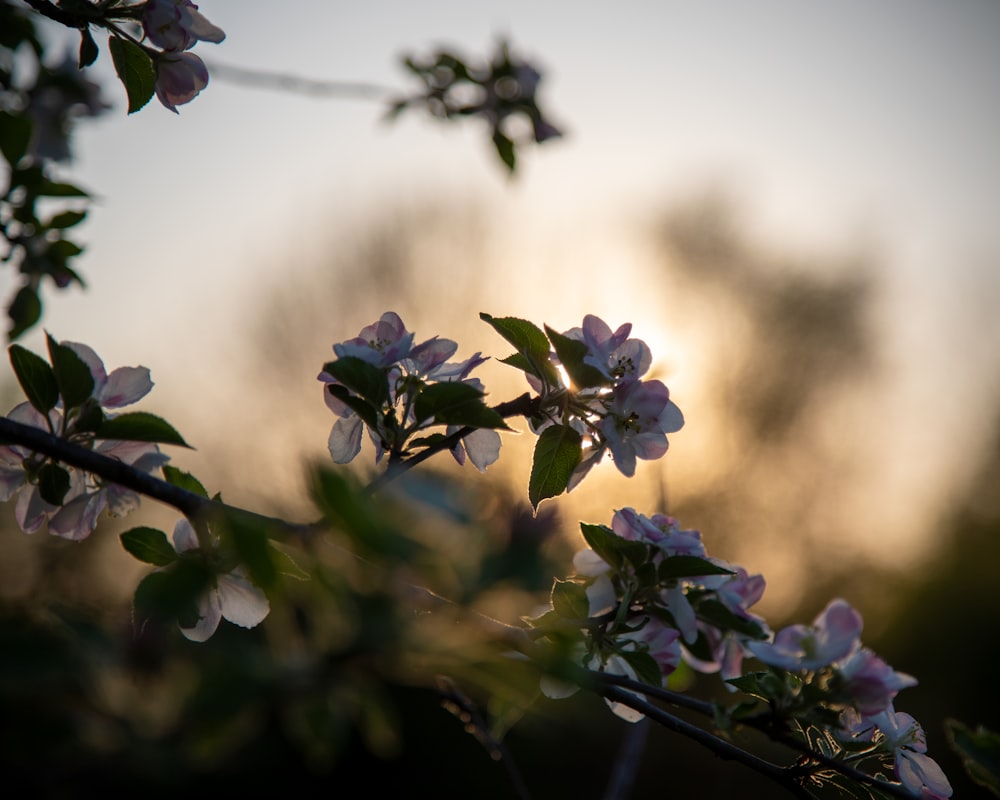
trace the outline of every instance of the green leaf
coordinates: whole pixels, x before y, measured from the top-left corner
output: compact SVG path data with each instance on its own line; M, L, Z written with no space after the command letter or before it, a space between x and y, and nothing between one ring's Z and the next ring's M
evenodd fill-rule
M52 181L44 178L35 190L36 195L48 197L78 197L82 198L89 197L88 193L82 189L70 183Z
M53 229L64 229L75 226L85 219L87 211L74 211L70 210L56 214L48 221L47 226ZM77 253L72 253L69 255L77 255L83 250L75 245Z
M516 162L515 147L514 142L497 128L492 135L492 140L497 151L498 156L511 174L515 171Z
M1000 735L981 726L974 731L955 719L948 719L945 723L949 744L953 751L961 758L965 769L970 778L978 784L987 788L996 796L1000 796Z
M731 630L754 639L766 639L767 635L759 623L736 615L720 602L712 599L703 599L697 603L696 610L697 616L722 631Z
M94 390L94 380L89 368L76 352L68 346L58 343L51 335L47 334L48 351L64 406L67 410L78 407L91 397Z
M83 69L93 64L98 57L99 53L98 47L89 29L86 27L81 29L81 39L78 62L78 68Z
M619 653L631 667L635 670L637 678L642 682L652 686L662 686L662 673L656 661L648 652L640 651L623 651Z
M140 561L162 567L173 563L179 556L170 543L165 533L159 530L149 527L141 526L129 530L121 534L120 539L124 549Z
M208 492L199 480L191 474L170 465L164 465L162 468L163 475L165 480L172 485L186 490L205 498L209 497Z
M561 617L574 620L583 620L589 617L589 603L585 588L582 584L570 581L555 580L551 592L551 600L554 611Z
M443 382L424 387L417 397L414 407L415 416L418 422L433 418L436 423L484 428L509 429L500 414L487 406L482 401L483 393L473 386L458 382Z
M10 165L14 167L26 153L32 135L32 124L30 118L25 114L13 114L4 110L0 115L0 150Z
M41 498L52 505L61 506L70 488L70 475L66 469L54 463L50 462L43 465L38 473L38 487Z
M42 305L37 293L31 286L24 286L15 295L8 308L8 315L12 324L8 332L8 340L13 341L26 331L35 325L42 315Z
M11 364L18 381L31 405L43 415L47 415L57 404L59 397L59 390L55 375L48 363L41 357L19 345L10 345L9 354Z
M346 387L335 384L328 384L326 390L346 405L359 416L369 428L377 429L381 418L381 410L362 398L352 394Z
M190 447L176 430L162 418L147 412L130 412L107 419L101 424L96 432L98 438L109 440L136 441L170 444L186 447Z
M550 359L550 347L549 342L542 330L529 321L513 317L497 318L485 313L480 313L480 318L492 326L496 332L516 348L518 354L509 356L501 361L530 373L552 386L558 385L559 378L555 368Z
M273 551L272 556L275 567L280 575L302 581L306 581L310 580L310 574L306 571L295 561L286 545L271 540L270 545Z
M273 559L274 552L270 546L270 535L274 529L274 524L266 520L249 518L244 515L224 514L221 519L222 541L232 548L240 563L245 566L253 583L263 589L268 589L275 584L278 572Z
M542 500L559 495L565 490L574 470L580 461L582 452L580 434L570 426L560 425L553 425L542 432L535 446L532 468L529 483L529 500L534 511Z
M389 399L388 379L385 371L359 358L349 356L324 364L324 371L330 374L341 384L368 401L377 408L381 408Z
M562 364L576 388L596 387L610 385L614 382L605 376L594 366L584 363L584 359L590 353L590 349L584 342L564 336L546 325L545 330Z
M727 569L697 556L679 555L665 558L661 561L658 571L658 580L667 581L672 579L695 576L735 574L732 570Z
M140 46L128 40L112 35L109 39L109 48L117 75L126 89L129 103L128 114L134 113L146 105L154 94L156 75L156 69L150 55Z
M215 575L202 560L197 558L179 558L166 568L149 574L139 584L134 595L134 615L137 626L142 627L147 621L154 620L162 622L182 616L186 618L197 613L198 598L210 587Z

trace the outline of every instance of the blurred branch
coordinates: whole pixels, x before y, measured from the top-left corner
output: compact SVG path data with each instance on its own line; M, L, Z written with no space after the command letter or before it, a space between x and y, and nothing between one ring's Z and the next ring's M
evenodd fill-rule
M372 83L313 79L285 73L250 69L219 63L213 60L205 63L212 76L228 82L253 88L288 92L320 98L337 98L386 99L398 90Z

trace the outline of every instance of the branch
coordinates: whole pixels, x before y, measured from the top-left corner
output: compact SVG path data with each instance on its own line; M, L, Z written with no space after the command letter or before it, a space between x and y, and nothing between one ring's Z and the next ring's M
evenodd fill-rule
M748 717L738 721L739 725L751 728L766 735L774 741L790 748L806 756L822 766L835 770L857 782L874 786L890 795L911 800L912 796L902 784L886 782L859 770L847 763L814 750L790 734L776 728L770 718ZM712 703L611 673L589 671L589 678L595 682L639 692L667 703L694 711L710 718L715 717L715 707Z
M41 429L0 416L0 443L22 445L57 461L77 468L177 509L186 517L192 520L220 512L275 524L299 535L315 532L319 525L301 525L270 517L212 500L141 471L123 462L61 438Z
M395 91L387 87L372 83L319 80L275 72L255 70L218 63L214 61L205 62L212 76L232 83L253 87L301 94L314 97L322 97L372 99L386 99Z

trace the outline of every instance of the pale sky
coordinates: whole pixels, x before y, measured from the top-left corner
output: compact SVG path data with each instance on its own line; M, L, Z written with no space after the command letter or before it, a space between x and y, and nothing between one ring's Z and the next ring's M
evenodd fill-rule
M963 449L983 439L980 379L997 374L1000 337L993 312L998 300L1000 180L1000 5L992 0L846 0L828 4L785 0L674 2L370 2L202 0L200 10L228 33L223 45L200 44L195 51L209 61L318 79L373 82L403 89L414 86L399 65L400 56L444 45L473 57L488 55L501 35L544 72L541 99L567 138L524 153L518 177L509 182L494 157L485 131L475 120L453 127L414 117L382 125L382 107L369 101L307 98L215 81L176 117L155 103L127 118L122 88L108 79L105 92L117 107L100 122L80 126L73 177L100 197L81 235L90 247L79 268L92 288L48 301L44 325L59 338L87 342L111 365L145 363L171 399L226 368L245 341L252 301L292 269L312 238L355 225L367 214L402 202L418 206L451 195L484 203L507 227L513 260L507 280L535 279L534 294L511 290L491 313L541 314L558 328L577 324L586 312L624 314L616 281L629 266L628 226L654 208L715 185L733 194L760 236L795 247L836 248L845 240L868 239L884 257L887 317L905 398L920 410L910 444L960 464ZM640 296L631 300L637 331L671 311L646 305ZM545 281L575 304L555 309L542 295ZM922 467L903 463L903 486L920 487ZM103 47L96 74L110 77L110 61ZM39 333L25 341L39 349Z

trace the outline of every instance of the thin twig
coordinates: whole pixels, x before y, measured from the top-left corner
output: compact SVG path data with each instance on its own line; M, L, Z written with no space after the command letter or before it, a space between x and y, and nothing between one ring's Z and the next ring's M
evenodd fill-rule
M216 62L212 60L205 63L213 77L232 83L256 88L295 93L315 97L373 99L386 99L397 91L390 88L372 83L314 79L288 74L250 69Z

